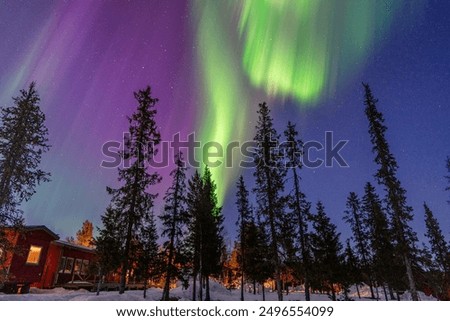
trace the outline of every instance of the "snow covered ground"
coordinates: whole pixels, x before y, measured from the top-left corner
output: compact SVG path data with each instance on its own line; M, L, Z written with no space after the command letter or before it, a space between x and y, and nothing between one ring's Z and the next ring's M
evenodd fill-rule
M108 292L101 292L99 296L94 293L84 290L67 290L58 288L47 290L32 288L29 294L6 294L0 293L0 301L140 301L144 300L142 290L128 291L121 295L116 291ZM217 283L211 282L211 299L217 301L236 301L240 300L240 289L229 290ZM170 295L172 298L185 301L191 299L191 289L183 289L179 287L171 290ZM355 288L352 288L349 296L355 301L360 300L369 301L370 292L367 286L360 288L361 299L358 298ZM157 288L152 288L147 290L147 296L146 300L153 301L160 300L162 295L162 290ZM304 293L295 291L284 296L284 301L305 301ZM261 293L255 295L252 293L245 292L245 300L250 301L261 301L263 297ZM311 301L328 301L330 300L326 294L311 294ZM271 292L266 289L266 301L273 301L277 300L276 292ZM420 298L424 301L437 300L433 297L429 297L420 292ZM410 295L406 292L401 298L401 300L410 300ZM382 292L380 289L380 297L383 298Z

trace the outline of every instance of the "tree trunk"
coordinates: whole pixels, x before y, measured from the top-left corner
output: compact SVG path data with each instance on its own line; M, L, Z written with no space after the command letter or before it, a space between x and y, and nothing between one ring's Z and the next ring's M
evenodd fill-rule
M200 272L199 279L199 301L203 301L203 277L201 273Z
M336 295L335 290L333 285L333 283L331 287L332 301L336 301Z
M306 242L304 228L303 230L304 224L303 217L301 212L300 197L300 189L298 181L297 171L294 166L293 170L294 178L294 184L296 196L296 202L297 212L299 224L300 242L302 255L302 259L304 267L304 272L305 294L305 300L310 301L309 277L309 264L308 255L306 249Z
M386 287L383 283L383 290L386 302L387 300L388 302L388 297L386 289Z
M265 301L265 289L264 284L261 284L262 288L262 291L263 301Z
M120 279L120 287L119 294L123 294L125 291L126 281L126 277L128 270L129 265L130 249L132 236L133 222L133 218L136 202L136 194L138 177L137 179L137 172L134 179L132 200L128 214L128 220L127 233L124 252L124 257L122 263L122 267Z
M244 301L244 275L242 272L241 279L241 301Z
M210 295L209 278L209 276L206 276L205 279L206 286L205 293L205 301L209 301L211 300Z
M391 286L389 284L388 286L390 298L392 300L396 300L395 295L394 297L394 292Z
M143 298L146 299L147 291L147 284L148 280L149 279L145 278L144 283L144 287Z
M99 274L99 278L97 287L97 291L96 295L98 296L100 294L100 290L102 281L103 277L102 279L101 269L100 268Z
M411 265L411 263L407 255L408 254L404 254L404 260L406 268L409 286L409 289L411 293L411 297L413 301L419 301L419 297L417 291Z
M254 279L253 284L253 294L256 295L256 282Z
M192 288L193 286L192 295L192 300L195 301L196 301L196 286L197 278L197 274L194 274L193 277Z
M273 199L272 200L273 191L272 180L269 167L266 165L265 168L265 174L267 182L267 188L266 192L268 203L268 212L270 229L271 237L271 242L272 252L275 268L275 280L277 293L279 301L283 301L283 296L281 286L281 272L280 261L278 253L278 238L276 229L275 224L275 217ZM267 149L265 157L266 164L268 164L270 164L270 158L268 154L269 151ZM270 146L270 142L266 141L265 142L266 147Z
M380 300L379 289L378 290L379 285L375 286L374 284L375 288L376 296L376 300L378 301ZM385 294L386 292L386 290L383 283L383 287Z
M174 249L173 247L175 230L173 229L171 232L171 237L169 245L169 250L168 261L166 269L166 275L163 293L162 300L163 301L168 301L169 299L170 285L170 279L171 281L173 263Z
M375 297L374 291L373 288L373 283L370 276L369 277L369 286L371 294L371 298L374 299Z
M305 278L304 282L305 290L305 299L306 301L310 301L310 287L309 280Z
M361 299L361 297L358 284L355 284L357 292L358 298Z

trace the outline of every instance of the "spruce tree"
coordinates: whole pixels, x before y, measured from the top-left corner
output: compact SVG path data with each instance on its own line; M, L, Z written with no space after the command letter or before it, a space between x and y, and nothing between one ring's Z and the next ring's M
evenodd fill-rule
M160 220L163 226L162 236L169 238L164 244L167 260L165 274L165 281L163 291L162 300L169 300L170 283L173 279L181 277L181 270L178 262L183 253L183 235L187 223L188 223L186 191L186 168L182 158L182 154L177 154L175 157L176 168L171 172L172 184L167 191L164 200L165 200L164 213L160 216Z
M21 90L19 96L13 98L14 104L10 107L2 107L0 111L0 248L6 252L13 249L4 232L5 227L19 229L23 223L22 212L19 207L24 201L28 201L36 191L36 187L41 183L49 181L50 174L40 169L41 157L49 150L48 137L48 130L45 124L45 116L40 107L40 98L36 89L36 85L33 81L27 89ZM1 255L0 256L0 270L3 264Z
M190 233L187 240L191 260L193 280L193 300L196 300L197 295L196 290L196 281L198 276L200 283L198 297L202 300L210 301L209 277L220 275L223 261L224 243L222 234L223 230L223 217L221 213L221 208L218 204L216 190L216 186L212 178L210 170L206 166L203 176L200 176L197 171L189 181L188 196L189 229ZM203 299L203 284L205 287L205 295Z
M314 259L314 272L316 285L329 293L331 292L331 298L334 302L336 299L336 295L334 285L340 282L341 278L342 257L341 256L342 245L339 240L340 234L336 230L336 225L330 222L330 218L326 215L324 205L319 201L316 208L317 212L313 217L313 226L314 232L311 236L312 248Z
M442 299L449 300L448 293L450 289L450 246L446 241L438 222L434 215L426 203L424 203L425 217L425 222L427 231L425 235L428 239L430 246L431 262L433 263L430 267L431 272L430 275L434 280L436 284L435 288L438 288L438 296Z
M269 239L264 228L259 220L255 221L255 218L252 218L249 223L249 227L246 236L246 242L247 246L245 260L245 271L247 278L253 282L254 295L256 291L256 283L260 284L262 288L263 299L265 302L265 295L264 284L274 273L274 269L273 260L266 254L270 252L270 248Z
M376 285L384 288L387 283L390 289L391 289L396 277L394 265L394 257L391 232L389 228L389 223L380 199L375 190L374 186L368 182L365 186L365 193L362 202L362 210L365 214L365 223L367 227L369 247L372 253L372 267L371 267Z
M143 281L144 285L143 298L146 298L148 280L152 277L160 274L160 266L158 248L158 236L153 213L150 213L145 222L140 225L140 231L136 235L136 244L131 247L135 247L133 252L137 254L136 263L136 275Z
M345 248L344 253L344 268L343 266L344 274L342 277L343 288L345 301L351 300L348 295L350 291L350 286L355 285L359 300L361 296L359 289L359 284L363 283L363 278L360 261L353 250L349 239L347 239Z
M430 209L426 203L424 203L425 217L425 222L427 231L425 235L428 239L431 249L433 255L435 260L439 268L444 274L448 275L450 267L449 254L450 249L445 239L441 229L439 223Z
M267 255L271 258L275 270L274 277L276 284L278 300L283 300L281 281L282 263L282 259L280 255L281 247L281 236L282 232L280 228L283 221L285 201L282 194L284 190L284 180L286 173L285 165L283 162L279 141L280 137L274 127L269 108L265 102L259 105L257 126L254 139L258 144L253 155L255 164L255 170L254 175L256 179L255 189L253 189L256 194L257 205L257 212L267 227L270 240L270 251Z
M124 294L127 274L129 272L131 259L132 254L130 250L132 241L140 231L144 223L149 220L150 211L157 194L153 194L147 191L150 187L160 182L161 177L157 172L149 173L148 162L153 159L157 151L157 147L161 140L159 131L157 127L155 119L156 111L155 106L159 99L151 97L151 90L150 86L133 94L138 104L137 110L132 116L128 118L129 124L129 135L126 137L124 149L121 153L125 167L118 169L119 181L124 184L118 188L107 187L108 193L112 196L111 207L122 216L126 229L124 251L121 263L120 294Z
M446 191L450 191L450 157L447 157L446 162L446 167L449 175L445 176L445 178L446 178L448 182L448 186L446 187ZM450 205L450 200L448 202Z
M241 174L237 183L236 202L237 207L238 211L238 219L236 223L238 227L239 249L240 249L239 261L238 259L241 274L240 287L241 295L240 299L244 302L244 281L246 269L247 254L247 247L250 247L251 245L247 243L247 237L250 228L254 228L252 212L248 197L249 193L245 185L244 179Z
M352 192L348 196L346 205L347 209L344 216L344 221L349 224L352 230L357 252L360 258L362 272L366 278L365 282L366 281L370 288L372 298L375 298L372 281L371 271L370 266L371 254L369 250L368 237L367 239L368 233L365 223L368 220L365 216L365 212L361 210L361 206L360 201L356 193Z
M301 262L303 269L303 275L305 287L305 300L310 302L309 279L310 259L308 249L308 245L306 244L307 222L307 215L306 208L309 209L309 205L306 201L306 196L300 191L300 177L298 172L302 166L302 156L303 142L298 137L298 133L295 127L295 124L288 122L287 128L284 133L285 139L284 148L284 153L287 161L286 163L287 167L292 174L293 183L294 187L289 198L289 206L292 210L297 222L297 229L299 237L299 243Z
M210 276L218 276L221 274L223 259L224 248L223 231L223 221L224 219L221 212L222 208L218 204L216 189L216 185L212 178L211 172L208 167L206 167L202 176L203 182L203 190L202 192L203 200L202 204L204 209L203 213L201 226L202 242L201 269L201 273L205 281L205 301L211 301L210 293L209 280Z
M93 244L95 245L98 260L97 261L97 273L99 277L99 285L103 277L107 275L111 272L117 271L121 266L122 259L124 255L124 247L126 235L125 217L117 210L108 205L104 215L101 216L102 228L98 230L98 236L94 240ZM98 291L100 288L98 285Z
M201 269L201 245L202 241L201 228L201 218L203 209L202 206L202 198L203 182L199 173L196 171L188 181L187 204L187 210L189 219L188 226L188 234L186 240L187 252L190 258L191 273L193 281L192 282L192 299L194 302L197 298L197 279L199 276ZM202 299L202 286L199 287L200 297ZM200 277L200 284L201 282L201 275Z
M89 220L85 220L83 223L82 227L78 232L77 230L75 244L84 246L88 247L92 247L93 237L93 224Z
M393 233L396 244L396 250L398 254L402 259L406 272L410 292L413 300L415 301L419 300L414 277L412 265L411 261L414 255L414 250L416 239L416 235L409 225L413 218L412 209L407 203L405 190L397 177L398 164L394 156L391 152L385 135L387 128L384 124L384 118L382 113L377 110L376 104L378 100L374 98L369 85L363 84L365 91L365 113L369 122L369 132L373 146L373 151L375 155L375 162L379 167L375 176L379 184L383 185L387 194L387 200L389 207L393 229Z

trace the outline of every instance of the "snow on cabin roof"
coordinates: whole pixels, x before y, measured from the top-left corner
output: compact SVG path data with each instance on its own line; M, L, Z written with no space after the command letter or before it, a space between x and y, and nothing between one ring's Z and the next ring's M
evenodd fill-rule
M57 240L52 243L59 245L60 245L64 247L67 247L84 251L91 252L95 252L95 248L92 248L80 245L75 244L65 241L59 240Z

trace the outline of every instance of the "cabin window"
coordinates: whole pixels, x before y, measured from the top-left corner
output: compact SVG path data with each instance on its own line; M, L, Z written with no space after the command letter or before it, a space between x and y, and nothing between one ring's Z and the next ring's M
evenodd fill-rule
M83 275L87 275L88 273L89 264L89 260L83 260L83 262L81 270L81 274Z
M74 269L74 273L79 274L81 270L82 260L80 259L76 259L75 262Z
M73 269L74 262L74 258L66 258L66 263L64 271L64 273L69 274L71 274Z
M27 259L26 264L34 265L38 265L39 263L42 247L33 245L31 245L30 248Z
M59 268L58 272L60 273L64 273L65 266L66 262L66 257L63 256L61 259Z

